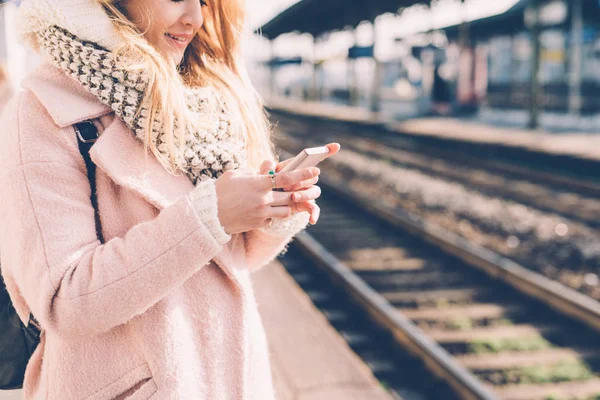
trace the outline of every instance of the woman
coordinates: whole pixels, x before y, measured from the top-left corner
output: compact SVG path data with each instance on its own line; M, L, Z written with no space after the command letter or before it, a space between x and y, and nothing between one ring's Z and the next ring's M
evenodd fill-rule
M252 90L241 61L239 45L244 21L241 0L35 0L24 0L19 11L19 28L23 37L50 60L24 82L24 91L13 100L4 114L0 166L2 172L0 206L1 252L4 279L19 316L26 322L31 311L44 331L25 372L25 399L247 399L266 400L274 398L266 340L254 298L249 275L276 257L308 222L316 223L320 212L314 201L319 195L317 167L267 176L269 169L281 170L283 163L275 164L262 106ZM101 133L89 152L97 167L96 182L100 230L97 234L84 160L80 155L73 124L91 119ZM329 144L331 155L339 150L339 144Z

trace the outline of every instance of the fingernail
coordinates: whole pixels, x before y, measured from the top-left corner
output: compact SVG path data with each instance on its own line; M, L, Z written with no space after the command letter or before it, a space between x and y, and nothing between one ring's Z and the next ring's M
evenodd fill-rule
M318 174L320 173L320 169L315 167L313 170L313 174Z
M295 201L299 201L301 198L302 197L298 194L293 194L293 200Z

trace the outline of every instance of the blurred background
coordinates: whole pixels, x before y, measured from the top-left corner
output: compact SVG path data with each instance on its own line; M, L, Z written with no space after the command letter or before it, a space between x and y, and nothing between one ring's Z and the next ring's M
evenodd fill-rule
M322 164L319 224L306 230L309 235L298 240L296 257L316 261L322 274L310 281L289 256L281 261L309 294L319 288L312 298L342 335L392 393L404 398L470 398L600 400L598 339L600 310L600 241L598 220L600 216L600 1L591 0L507 0L371 1L302 0L255 27L252 75L270 110L279 147L286 157L306 148L334 141L343 145L340 153ZM369 320L402 350L381 349L385 340L370 331ZM311 282L322 281L326 275L343 294ZM334 318L341 307L353 318ZM399 384L398 371L406 376ZM354 302L358 309L344 309Z
M291 157L306 148L337 141L342 151L321 164L319 224L307 228L278 260L255 277L256 290L271 349L278 399L449 399L600 400L600 7L598 0L250 0L246 58L252 79L268 106L280 159ZM11 26L17 1L0 6L0 64L5 65L7 80L0 94L18 91L19 81L42 60L18 44Z
M403 1L336 7L329 10L325 4L298 5L259 27L263 37L260 54L256 53L263 66L254 72L260 87L266 93L358 105L383 111L395 118L403 118L435 112L448 113L487 123L507 123L518 126L540 126L552 130L576 129L589 131L599 128L596 116L598 109L598 2L593 0L561 1L499 0L494 2L473 0L468 1L441 0L432 2L420 1ZM451 107L436 107L431 104L436 96ZM530 104L535 89L538 101Z

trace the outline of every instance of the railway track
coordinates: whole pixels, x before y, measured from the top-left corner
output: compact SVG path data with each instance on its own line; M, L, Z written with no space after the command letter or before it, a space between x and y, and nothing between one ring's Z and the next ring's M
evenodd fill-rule
M544 212L557 214L595 229L600 228L600 182L555 173L500 160L489 154L473 154L423 145L417 141L380 128L355 126L351 130L344 124L319 121L317 125L314 121L293 116L277 114L281 129L294 138L317 145L333 139L344 144L344 148L369 157L385 160L396 166L421 172L425 174L445 181L458 183L488 196L510 200Z
M597 165L592 161L532 152L527 150L481 143L471 143L441 138L422 136L400 131L389 125L378 123L355 123L335 120L307 115L296 114L281 110L273 109L272 114L285 124L304 125L304 129L309 126L319 126L322 133L324 126L335 131L337 138L340 133L375 140L397 150L417 151L432 158L443 159L471 168L483 169L517 179L529 181L562 190L567 190L597 198L600 194L600 180L595 170ZM318 132L310 130L311 136Z
M328 274L328 268L321 269L315 266L315 262L308 253L294 244L288 250L287 254L280 261L314 303L355 352L371 370L384 388L397 400L460 400L448 384L429 371L422 360L412 355L399 346L391 333L385 327L373 323L363 305L348 301L348 295L343 285L337 284ZM307 239L304 237L301 242L305 243Z
M595 400L600 398L600 343L597 339L600 328L600 307L597 302L529 271L491 252L475 247L422 222L412 220L400 211L387 209L373 199L357 197L346 188L322 177L320 183L325 190L319 201L322 211L319 223L297 238L294 245L316 263L338 288L312 290L317 304L331 302L338 290L359 305L370 318L359 324L362 328L375 323L403 349L422 361L427 369L450 386L459 399L548 400ZM351 346L371 345L377 347L379 335L359 334L341 329ZM289 271L303 284L312 281L305 270L297 266ZM328 312L332 320L351 321L353 317L336 310ZM402 375L393 366L388 372L387 384ZM449 398L437 395L428 398Z

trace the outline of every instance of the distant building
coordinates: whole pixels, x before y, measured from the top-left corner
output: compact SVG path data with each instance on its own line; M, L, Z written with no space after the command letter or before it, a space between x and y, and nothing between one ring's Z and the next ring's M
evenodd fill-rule
M600 113L600 3L596 0L544 0L540 10L541 32L541 58L539 79L541 83L540 104L543 109L550 111L568 111L572 105L574 95L580 99L578 110L583 114ZM530 101L531 85L532 57L533 51L531 34L526 22L532 17L529 8L531 0L521 0L505 13L470 22L468 27L469 43L460 60L460 72L457 84L458 100L479 102L495 108L526 108ZM464 25L454 25L442 29L451 43L461 43L461 29L465 29ZM580 1L582 12L578 15L575 6Z

